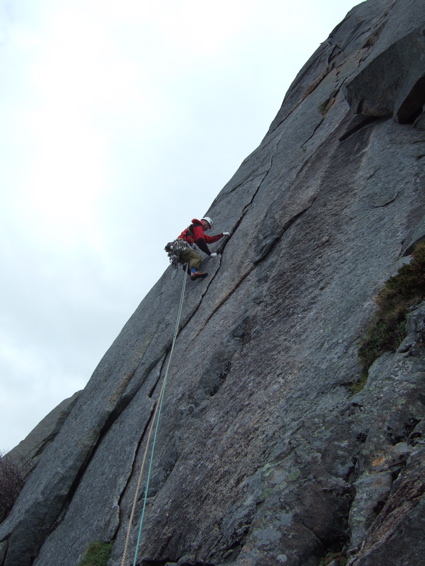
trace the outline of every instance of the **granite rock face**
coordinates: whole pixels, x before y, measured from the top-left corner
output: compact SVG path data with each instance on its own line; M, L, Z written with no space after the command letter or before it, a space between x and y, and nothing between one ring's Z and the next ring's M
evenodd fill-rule
M265 138L218 195L208 212L219 231L230 230L233 236L217 245L222 256L204 261L208 279L187 283L181 324L163 404L137 563L144 566L184 565L189 566L317 566L324 556L345 557L351 566L422 565L425 552L423 534L425 518L425 305L410 313L407 338L395 353L384 354L371 368L365 388L354 396L349 386L359 380L358 342L375 309L374 295L408 258L414 244L425 237L425 137L420 126L424 103L425 3L411 0L368 0L353 9L299 72ZM140 467L169 354L184 273L168 269L137 309L101 361L84 391L80 393L56 436L45 447L9 517L0 525L0 566L76 566L91 541L114 540L109 566L120 566L129 532L127 564L132 564L144 494L138 496L134 524L128 524Z
M33 429L29 435L12 450L8 454L8 458L12 458L16 465L20 466L23 474L27 475L36 467L47 445L53 441L69 414L79 396L80 392L77 392L71 397L63 401L55 408Z

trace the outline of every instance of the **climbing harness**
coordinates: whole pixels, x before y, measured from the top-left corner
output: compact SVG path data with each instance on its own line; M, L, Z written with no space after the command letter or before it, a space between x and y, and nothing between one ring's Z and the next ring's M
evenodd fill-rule
M183 282L181 292L180 300L172 343L167 366L152 420L149 430L138 479L129 521L121 565L125 566L125 562L129 544L130 534L136 507L149 447L152 434L154 432L145 489L141 518L139 524L138 534L133 563L133 566L136 566L144 519L147 501L155 448L160 418L168 376L170 366L176 341L179 331L180 321L182 312L187 277L183 269Z
M176 240L168 243L164 248L169 258L171 265L175 268L177 268L180 262L180 256L181 252L185 250L186 248L190 247L188 243L180 238Z
M195 243L190 243L180 238L172 242L167 243L164 249L167 253L171 264L176 269L181 262L180 258L181 252L188 248L194 249L193 250L198 252L198 248Z

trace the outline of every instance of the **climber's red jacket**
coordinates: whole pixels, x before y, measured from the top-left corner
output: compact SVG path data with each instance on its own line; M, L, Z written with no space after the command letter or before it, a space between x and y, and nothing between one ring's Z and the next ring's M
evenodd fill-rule
M208 255L212 254L211 253L206 243L213 243L217 241L223 237L222 233L212 236L205 234L203 227L200 221L194 218L191 225L187 228L180 234L179 239L182 239L190 244L196 244L202 251Z

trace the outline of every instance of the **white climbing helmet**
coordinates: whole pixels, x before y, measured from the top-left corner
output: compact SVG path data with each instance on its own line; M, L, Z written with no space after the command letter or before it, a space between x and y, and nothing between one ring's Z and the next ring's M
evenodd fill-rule
M211 218L207 217L204 217L200 220L205 220L209 225L211 229L213 226L213 222Z

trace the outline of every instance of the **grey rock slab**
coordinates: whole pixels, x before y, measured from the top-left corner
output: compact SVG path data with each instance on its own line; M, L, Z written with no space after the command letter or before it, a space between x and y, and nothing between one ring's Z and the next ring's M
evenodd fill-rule
M100 540L104 541L113 540L120 523L121 505L121 498L134 469L136 455L139 448L140 436L148 427L154 408L154 396L151 392L155 390L160 374L161 361L126 408L104 433L95 451L92 455L82 478L58 526L46 540L34 564L49 564L55 560L63 566L73 566L79 562L90 542Z
M316 566L329 551L347 551L352 564L388 563L395 551L416 566L422 548L417 529L407 529L422 511L424 408L423 306L411 314L407 338L396 352L385 354L371 367L365 389L353 396L349 385L359 380L362 370L358 357L359 340L376 309L374 298L387 279L395 274L422 235L425 212L422 130L394 121L391 114L403 111L420 77L420 60L401 73L402 84L386 93L385 106L393 110L377 119L364 120L355 115L354 85L364 88L363 79L376 66L387 72L382 83L392 85L395 70L383 64L394 51L402 62L405 48L411 54L424 11L421 3L404 0L370 0L355 7L306 64L290 88L268 133L214 200L208 212L215 220L218 231L231 230L232 236L216 245L222 256L203 261L209 277L201 282L187 281L180 333L176 342L158 430L138 558L142 566L166 564L256 566ZM129 555L135 551L145 486L136 497L136 517L129 521L152 415L167 365L184 273L168 269L137 309L105 355L53 441L46 448L0 533L4 566L56 566L58 558L64 566L76 564L90 541L98 538L115 540L109 566L120 566L127 538ZM381 103L374 90L366 92L371 108ZM345 85L354 97L349 108Z
M369 566L376 564L401 566L403 564L421 564L425 551L425 543L423 535L425 516L424 478L423 474L425 465L425 450L422 448L413 453L403 472L394 484L394 489L378 516L370 528L357 555L349 560L348 565L353 566ZM405 545L408 538L409 544Z
M126 406L170 347L181 286L180 280L173 286L169 270L156 285L156 292L151 291L143 302L142 316L134 315L99 364L86 388L79 397L74 407L55 439L46 449L42 459L26 483L10 515L0 526L0 539L9 538L9 545L4 564L16 566L27 564L33 560L46 536L64 511L69 501L69 493L75 489L75 483L87 465L104 431ZM183 319L190 316L190 310L196 308L196 298L187 299ZM171 302L165 307L162 297L165 288Z
M60 430L78 398L81 392L77 392L71 397L63 401L56 407L31 431L27 437L8 453L9 457L13 458L16 463L23 463L23 469L27 474L32 471L41 457L46 446L51 443Z

